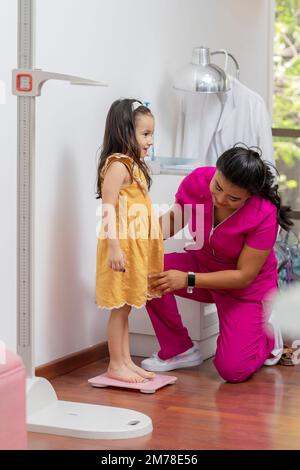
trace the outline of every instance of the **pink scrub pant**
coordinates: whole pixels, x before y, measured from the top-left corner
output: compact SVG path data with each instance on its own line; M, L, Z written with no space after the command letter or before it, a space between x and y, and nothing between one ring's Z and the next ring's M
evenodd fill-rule
M154 299L147 302L146 307L159 342L161 349L158 354L161 359L165 360L185 351L193 346L192 340L182 322L174 295L206 303L215 303L217 307L219 320L219 336L217 342L217 348L214 360L214 364L219 374L225 381L234 382L241 382L246 380L261 367L274 347L274 339L271 332L267 331L265 323L270 313L264 311L262 301L256 300L247 300L232 297L224 290L214 290L195 288L193 294L188 294L186 289L177 290L158 299ZM175 270L199 272L199 265L195 256L189 252L164 254L164 270Z

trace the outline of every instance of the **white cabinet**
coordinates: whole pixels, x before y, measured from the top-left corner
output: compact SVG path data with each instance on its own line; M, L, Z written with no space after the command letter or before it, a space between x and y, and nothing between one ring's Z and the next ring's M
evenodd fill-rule
M197 342L205 358L213 356L215 349L216 336L218 332L218 320L215 304L205 304L190 300L176 297L178 307L182 317L184 325L186 326L192 339ZM146 308L140 309L133 309L129 318L129 328L131 343L131 351L133 355L143 356L147 356L158 349L158 345L152 325L146 310ZM153 175L153 182L150 193L153 204L165 204L172 205L174 201L176 192L184 176L182 175L161 175ZM181 236L182 240L173 238L165 241L165 252L182 252L185 244L188 240Z

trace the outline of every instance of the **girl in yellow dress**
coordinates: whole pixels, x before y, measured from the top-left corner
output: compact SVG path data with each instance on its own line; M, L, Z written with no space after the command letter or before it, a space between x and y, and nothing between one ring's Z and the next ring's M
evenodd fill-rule
M153 142L154 118L150 110L139 101L132 99L124 99L113 102L107 116L104 139L98 165L97 186L98 198L102 198L102 218L100 232L98 236L96 280L96 303L101 308L111 310L107 331L110 360L107 373L111 378L128 382L141 382L153 378L155 374L147 372L133 363L130 355L128 327L128 317L132 307L141 308L151 298L160 296L160 292L150 291L148 284L148 273L163 271L163 243L161 230L148 194L151 180L144 158Z

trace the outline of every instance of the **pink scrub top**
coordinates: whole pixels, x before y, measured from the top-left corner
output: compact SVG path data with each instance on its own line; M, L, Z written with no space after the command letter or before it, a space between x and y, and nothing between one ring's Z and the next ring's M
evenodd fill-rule
M202 167L196 169L184 178L176 194L176 202L182 207L186 204L191 205L192 209L191 227L195 231L196 204L202 204L204 211L204 237L203 248L189 252L194 253L199 263L199 272L210 272L235 269L241 252L245 244L252 248L260 250L271 250L265 262L256 278L247 288L239 289L218 289L218 292L223 291L235 297L259 301L265 298L268 293L277 289L277 261L274 250L278 230L277 213L277 208L272 202L261 197L254 195L247 199L243 206L214 228L214 208L209 185L216 171L216 167Z

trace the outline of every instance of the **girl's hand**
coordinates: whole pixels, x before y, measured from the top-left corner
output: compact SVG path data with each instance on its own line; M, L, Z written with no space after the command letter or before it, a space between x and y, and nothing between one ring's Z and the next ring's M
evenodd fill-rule
M125 256L120 246L117 247L115 246L111 247L109 247L108 252L108 263L109 267L115 271L120 272L124 272L125 270L126 261Z
M172 291L184 288L187 286L187 273L182 271L174 270L171 270L160 273L151 273L148 277L151 290L157 290L161 291L162 295L163 295Z

